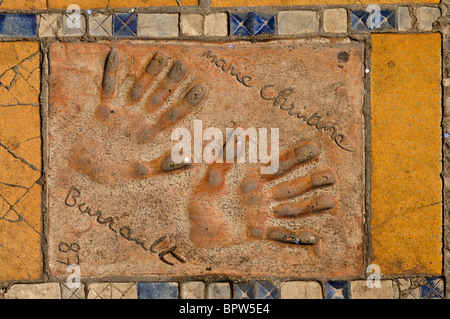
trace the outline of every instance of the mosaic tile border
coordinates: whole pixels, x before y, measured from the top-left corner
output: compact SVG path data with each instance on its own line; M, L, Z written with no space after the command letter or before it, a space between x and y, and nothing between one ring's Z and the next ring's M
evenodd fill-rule
M382 280L379 287L367 288L366 280L348 281L283 281L213 282L194 281L180 282L173 281L167 282L117 282L81 283L76 287L71 287L66 283L17 284L10 287L3 295L5 299L141 299L256 299L260 300L267 299L444 299L444 279L440 277L426 277L422 278L392 280ZM416 284L411 284L414 280Z
M141 13L131 12L105 13L94 10L82 11L80 16L66 13L0 13L0 38L60 37L89 36L99 37L150 38L168 38L209 36L218 37L246 38L253 37L278 37L323 35L366 34L382 32L421 32L440 31L440 26L436 24L441 16L441 9L437 6L404 6L396 7L375 5L375 7L367 6L325 7L300 10L280 10L276 12L255 11L229 12L224 11L206 14L205 15L179 12L157 13ZM197 25L196 32L192 31L193 25Z

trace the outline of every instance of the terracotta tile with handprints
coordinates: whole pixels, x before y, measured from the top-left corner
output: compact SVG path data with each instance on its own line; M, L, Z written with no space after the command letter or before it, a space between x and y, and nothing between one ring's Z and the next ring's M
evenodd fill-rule
M79 263L83 276L188 275L225 274L229 275L330 276L360 275L363 264L363 128L362 105L363 83L362 45L355 43L327 43L286 40L266 43L147 42L53 43L50 48L49 153L49 252L51 273L56 276L65 276L67 263ZM199 128L195 134L208 134L208 128L216 128L225 136L227 127L240 137L239 128L267 128L271 137L271 128L279 128L280 163L272 169L262 163L209 164L196 154L190 154L187 162L175 163L170 151L176 143L170 139L175 128L184 128L193 135L195 124ZM231 154L223 141L214 154ZM206 137L200 144L200 149L208 143ZM268 150L277 150L272 140ZM202 151L212 155L210 146Z

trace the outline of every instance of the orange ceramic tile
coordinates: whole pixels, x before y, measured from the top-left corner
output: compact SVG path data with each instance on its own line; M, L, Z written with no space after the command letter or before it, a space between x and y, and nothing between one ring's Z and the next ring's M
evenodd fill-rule
M374 34L372 38L372 78L371 97L372 119L372 262L379 265L383 274L440 274L442 267L442 184L440 176L441 168L441 91L440 87L441 39L439 34Z
M42 9L47 9L46 0L2 0L4 1L0 1L0 10L7 9L27 10Z
M42 269L41 238L42 229L41 214L41 186L35 183L41 176L41 127L39 103L40 81L40 60L39 43L29 42L2 42L0 46L0 215L0 280L17 280L36 279L40 277Z
M106 8L108 4L108 0L48 0L48 3L49 9L66 9L69 5L74 4L78 5L82 9ZM124 3L124 1L121 2Z
M250 6L278 6L301 5L340 5L355 4L355 0L211 0L211 7L227 7ZM407 0L400 2L402 3L439 3L439 0ZM398 0L380 0L375 3L382 4L393 4L400 3ZM357 4L372 4L374 1L366 0L360 0Z
M174 0L129 0L125 1L121 0L110 0L110 5L109 3L110 8L118 8L141 7L164 6L176 6L180 5L185 6L194 6L198 5L198 0L178 0L180 1Z

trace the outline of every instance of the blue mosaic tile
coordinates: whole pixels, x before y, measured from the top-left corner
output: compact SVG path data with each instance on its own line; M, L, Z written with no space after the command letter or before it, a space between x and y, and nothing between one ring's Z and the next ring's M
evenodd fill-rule
M346 281L328 281L325 286L326 298L329 299L349 299L351 298L350 289L350 282Z
M113 17L113 35L116 36L137 36L138 18L137 14L133 13L118 13L120 14L115 14Z
M260 281L258 282L246 282L234 283L234 299L280 299L280 290L273 282L269 281Z
M280 297L280 289L273 284L275 283L268 281L263 281L261 282L256 282L256 299L279 299Z
M397 17L396 10L380 10L379 18L374 14L363 10L351 11L352 31L360 31L383 30L397 30Z
M253 282L241 282L239 283L234 283L234 298L237 299L255 299L256 294L255 291L255 286Z
M35 37L37 34L37 19L35 14L0 14L0 36L9 36L7 37L24 36Z
M138 283L137 288L138 295L138 299L178 299L178 283L174 282L147 282L143 283Z
M276 16L271 14L248 12L250 13L238 13L230 14L230 31L231 35L238 36L253 36L261 34L274 34L276 29Z
M424 286L423 284L420 289L420 298L423 299L443 299L444 295L444 283L442 279L440 278L426 278L426 282Z

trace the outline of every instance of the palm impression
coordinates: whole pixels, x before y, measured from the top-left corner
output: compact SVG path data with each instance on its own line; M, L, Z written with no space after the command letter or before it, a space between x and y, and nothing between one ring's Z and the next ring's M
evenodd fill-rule
M262 47L246 43L222 44L168 44L138 43L96 44L84 47L79 44L56 44L51 47L50 84L49 163L51 171L49 186L51 268L55 275L64 273L64 260L78 262L88 276L152 274L254 273L305 274L324 271L326 265L335 263L338 270L350 273L355 270L349 260L359 260L362 255L362 147L362 116L357 110L362 100L354 78L361 68L360 48L355 44L321 48L323 55L317 55L317 47L291 41L289 45L295 54L285 53L285 44L268 44ZM260 169L268 164L248 162L249 144L248 136L242 154L237 154L234 163L210 163L194 161L195 154L181 162L175 162L170 154L174 143L172 132L177 128L186 128L193 134L203 136L211 126L224 132L224 143L219 155L239 139L225 137L227 127L279 128L279 166L270 174L262 174ZM57 248L72 243L77 245L76 259ZM351 62L345 65L336 57L345 49ZM253 61L259 50L263 50L266 62ZM333 117L347 120L345 126L333 121ZM202 122L201 130L194 131L194 121ZM332 65L334 76L324 78ZM202 149L210 142L204 138L201 142ZM237 157L243 158L244 163L238 163Z

